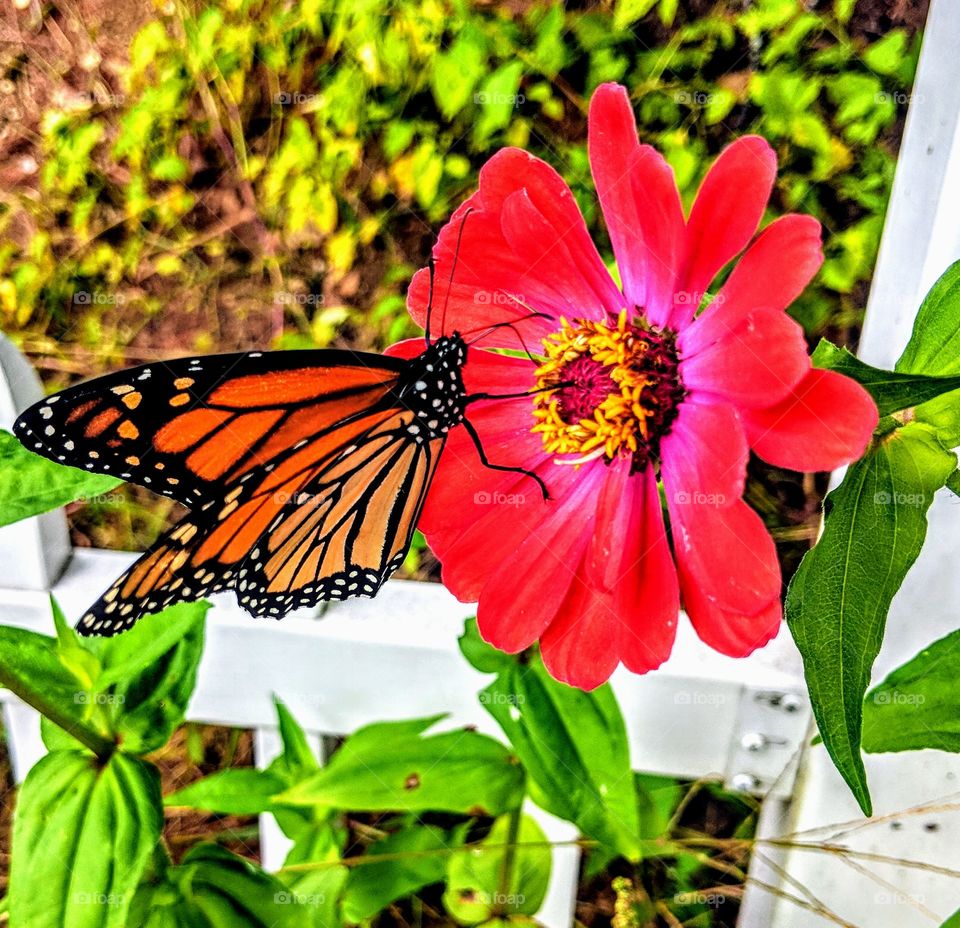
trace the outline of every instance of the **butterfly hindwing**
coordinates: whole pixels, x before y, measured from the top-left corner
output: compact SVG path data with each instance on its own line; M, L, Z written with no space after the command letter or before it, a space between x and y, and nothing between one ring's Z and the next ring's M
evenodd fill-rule
M280 617L291 609L354 596L372 596L404 560L445 440L441 438L430 442L411 442L407 433L409 413L371 432L362 447L344 456L302 487L282 510L251 553L240 572L237 589L241 604L253 614ZM370 524L378 526L380 531L369 531Z

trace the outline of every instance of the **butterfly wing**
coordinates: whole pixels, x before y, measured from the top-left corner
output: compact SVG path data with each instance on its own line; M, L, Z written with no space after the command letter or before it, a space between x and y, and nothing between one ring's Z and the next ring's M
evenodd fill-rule
M415 442L406 430L412 414L405 410L376 411L345 426L346 434L329 433L327 443L310 444L280 463L247 473L218 498L181 522L144 555L86 612L78 627L83 634L112 635L126 630L143 615L182 601L192 601L225 589L236 589L242 606L254 615L280 618L289 611L326 600L374 594L401 562L407 550L444 441Z
M330 350L232 354L158 362L98 378L54 395L28 409L14 424L14 432L26 447L55 461L96 472L113 474L172 497L191 507L201 500L214 499L243 475L266 465L330 427L383 403L407 363L400 359L364 353Z
M241 604L254 615L270 615L279 618L291 609L354 596L372 596L404 560L446 439L442 438L422 443L409 440L410 413L404 413L372 430L361 445L312 477L282 509L241 568L237 589ZM379 527L381 531L370 531L371 524Z

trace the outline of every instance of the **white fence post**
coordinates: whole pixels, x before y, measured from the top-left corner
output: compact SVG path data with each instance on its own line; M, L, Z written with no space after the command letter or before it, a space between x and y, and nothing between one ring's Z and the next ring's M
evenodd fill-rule
M929 751L865 756L876 818L866 821L820 745L807 751L792 804L767 838L793 831L797 840L813 843L827 841L849 848L856 856L848 863L839 854L800 849L760 848L791 881L780 880L771 866L754 874L799 897L807 887L812 910L778 897L767 901L761 918L743 921L742 928L818 928L831 923L863 928L901 928L905 925L937 927L960 906L960 881L921 867L954 862L960 841L960 814L936 805L947 798L955 801L960 783L960 755ZM951 0L932 0L860 347L860 357L873 365L891 369L909 337L918 305L930 285L960 253L960 107L956 96L960 80L960 18ZM948 491L940 492L930 508L927 543L891 607L884 644L873 673L875 682L960 623L960 579L955 566L960 553L960 506ZM919 867L876 862L869 855L919 862ZM819 907L833 914L830 920L815 910ZM908 810L931 806L927 814Z
M2 621L9 622L24 610L29 614L42 607L49 613L45 594L59 577L70 556L70 545L64 511L57 510L0 528L0 585L21 592L16 602L0 597ZM0 332L0 428L9 429L20 412L43 396L41 383L29 363L9 340ZM36 712L18 701L11 699L3 703L3 718L14 775L19 783L29 769L45 752L40 736L40 719Z

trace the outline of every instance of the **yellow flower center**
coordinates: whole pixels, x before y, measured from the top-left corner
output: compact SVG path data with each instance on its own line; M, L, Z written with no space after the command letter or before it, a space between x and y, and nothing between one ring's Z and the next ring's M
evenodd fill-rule
M659 440L669 432L684 394L674 333L648 325L643 319L630 320L624 309L615 322L561 319L561 329L542 340L546 359L535 373L538 392L534 400L535 432L540 433L547 452L558 456L574 455L557 463L578 465L604 456L608 462L630 455L634 472L659 459Z

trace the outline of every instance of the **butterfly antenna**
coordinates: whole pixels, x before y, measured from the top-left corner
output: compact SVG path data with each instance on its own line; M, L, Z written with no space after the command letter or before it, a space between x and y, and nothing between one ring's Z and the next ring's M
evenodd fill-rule
M431 344L431 337L430 333L431 327L431 321L433 306L435 275L435 260L432 253L428 259L429 279L428 302L425 323L425 341L428 348Z
M453 260L447 286L441 318L441 336L446 332L445 323L448 304L453 281L467 218L474 211L474 207L468 207L463 216L457 238Z
M535 481L538 485L545 502L551 498L545 483L539 475L534 472L521 467L493 464L487 457L479 435L474 426L468 419L464 418L461 423L467 431L478 452L482 464L486 467L493 470L521 474Z
M467 343L469 347L478 343L498 329L506 327L513 331L527 356L533 363L538 364L540 363L536 357L530 351L521 333L517 327L517 323L536 317L549 318L547 314L539 312L533 312L514 321L506 321L494 324L490 326L474 339Z

